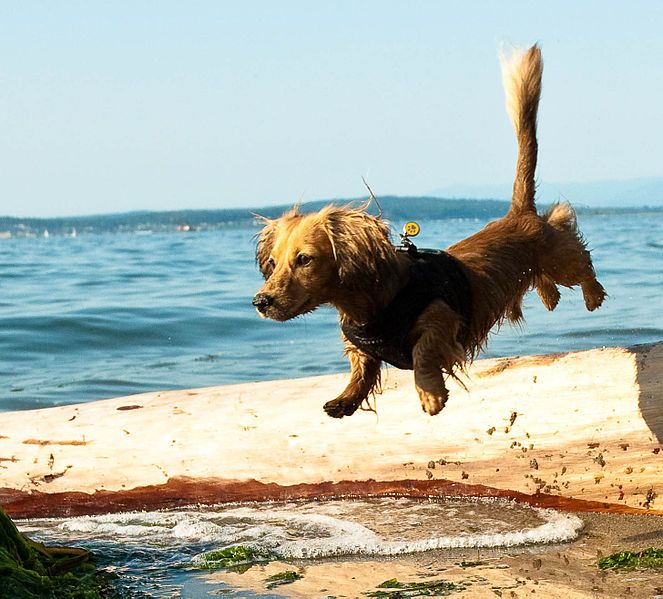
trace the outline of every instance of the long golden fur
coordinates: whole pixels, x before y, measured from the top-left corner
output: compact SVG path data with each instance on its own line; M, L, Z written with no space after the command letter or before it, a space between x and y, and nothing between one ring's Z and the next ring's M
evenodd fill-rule
M517 53L510 59L501 59L508 112L515 129L519 148L511 208L504 217L487 225L484 229L446 249L459 262L471 288L470 318L464 319L442 299L434 299L419 315L407 339L411 348L415 384L423 409L432 416L444 407L448 395L444 380L477 354L493 327L504 321L518 322L522 317L522 299L534 287L546 308L553 311L559 300L558 286L581 286L587 310L594 310L602 304L606 293L596 278L589 251L577 229L575 213L569 204L555 204L546 214L538 215L534 203L537 153L536 120L541 88L542 60L538 46ZM393 246L387 223L361 209L327 206L318 212L305 215L294 209L276 220L267 220L257 243L257 262L266 281L252 302L263 317L284 321L310 311L325 303L337 308L342 323L367 323L390 303L409 280L409 258ZM349 416L379 387L381 362L344 338L351 369L351 380L341 395L323 406L331 417Z

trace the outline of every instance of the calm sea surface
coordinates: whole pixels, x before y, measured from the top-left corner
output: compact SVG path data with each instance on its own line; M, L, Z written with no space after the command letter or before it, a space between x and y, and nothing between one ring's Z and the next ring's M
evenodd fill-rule
M258 318L250 302L261 281L253 259L253 229L241 228L196 233L104 234L67 237L0 239L0 410L15 410L74 403L155 390L198 387L339 372L347 369L339 338L336 313L327 307L288 323L274 323ZM663 212L647 214L583 215L579 221L591 247L598 276L611 296L600 310L591 314L584 309L580 290L564 291L557 311L546 313L535 294L527 296L523 328L503 327L492 339L485 356L518 355L650 342L663 339ZM476 220L447 220L422 223L421 247L445 247L479 229L485 222Z

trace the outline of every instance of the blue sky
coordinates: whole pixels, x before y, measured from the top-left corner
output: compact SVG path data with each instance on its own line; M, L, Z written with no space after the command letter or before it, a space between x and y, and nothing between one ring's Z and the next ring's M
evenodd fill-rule
M504 109L497 54L502 43L522 45L541 42L545 60L544 89L540 115L540 178L547 181L583 181L663 175L663 2L371 2L165 2L35 2L26 0L0 3L0 213L25 216L69 215L134 210L252 206L364 194L361 176L366 176L377 193L421 194L447 185L504 183L510 180L517 151Z

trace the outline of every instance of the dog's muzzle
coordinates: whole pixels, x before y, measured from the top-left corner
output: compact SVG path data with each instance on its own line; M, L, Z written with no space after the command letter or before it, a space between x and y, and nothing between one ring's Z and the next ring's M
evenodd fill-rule
M274 297L264 293L259 293L254 296L252 303L256 308L259 312L264 314L267 309L274 304Z

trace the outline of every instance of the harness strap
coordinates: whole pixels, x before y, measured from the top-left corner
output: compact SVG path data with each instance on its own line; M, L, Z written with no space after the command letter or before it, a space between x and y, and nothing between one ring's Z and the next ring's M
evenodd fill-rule
M406 252L411 262L409 282L383 310L367 323L357 324L348 322L342 323L341 328L346 338L356 346L375 358L402 369L412 369L412 346L409 336L418 317L430 303L436 299L442 299L461 317L464 323L469 322L472 309L472 298L470 285L462 266L458 260L443 250L419 250L412 245L398 250Z

